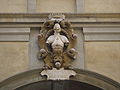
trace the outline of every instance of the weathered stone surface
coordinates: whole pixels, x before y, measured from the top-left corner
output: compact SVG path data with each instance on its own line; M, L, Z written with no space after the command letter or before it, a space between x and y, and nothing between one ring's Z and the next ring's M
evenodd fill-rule
M72 27L70 22L68 22L64 21L65 17L64 15L58 14L50 14L49 16L49 20L44 23L39 35L38 36L38 44L40 48L40 50L38 54L38 58L39 60L43 60L45 64L44 67L44 68L48 69L57 68L57 69L64 68L68 68L72 65L70 63L75 60L76 60L77 49L76 51L75 47L77 40L77 34L74 33L74 29Z
M120 69L119 71L120 65L120 42L85 42L85 48L86 62L85 60L86 64L86 69L99 73L108 77L119 82L120 82Z
M5 79L16 74L27 70L28 68L28 42L0 42L0 81Z
M0 0L0 13L22 13L27 11L27 0Z
M85 8L84 4L85 6L84 1L86 0L76 0L76 12L79 13L84 13L84 6Z
M27 12L30 13L35 13L36 9L36 0L27 0Z
M85 4L84 2L85 6L85 13L119 13L120 11L120 7L119 3L120 5L120 0L114 1L116 0L85 0Z
M38 42L38 37L37 39L39 32L40 29L38 28L31 28L30 36L30 40L29 44L30 42L29 49L29 68L31 69L42 68L44 64L45 63L41 60L38 60L37 55L39 51Z
M120 28L83 28L83 30L85 41L116 41L120 40Z
M61 12L74 12L75 6L75 0L37 0L37 2L36 9L37 7L36 12L56 12L54 13Z
M77 36L77 43L75 47L75 48L77 51L76 60L71 63L73 64L71 64L73 68L85 69L84 68L84 61L85 63L84 59L85 55L84 57L84 40L83 33L81 29L82 28L76 28L74 29L76 34L77 34L78 38Z
M19 90L20 90L19 87L25 87L25 89L26 90L36 90L36 89L33 88L35 87L33 86L38 87L40 88L37 90L43 90L45 89L46 90L46 88L48 88L48 84L44 83L45 84L38 85L38 84L36 85L31 86L30 89L27 88L27 89L26 88L26 86L31 85L29 84L34 84L44 82L59 82L57 79L57 81L45 80L45 78L41 77L41 75L39 74L41 71L40 67L39 69L32 70L25 72L22 73L18 75L16 75L0 83L0 90L15 90L17 88ZM76 73L77 73L75 77L70 78L70 81L76 81L80 83L84 83L96 86L105 90L120 90L120 84L110 79L103 76L89 71L83 70L74 69ZM67 84L68 85L74 89L76 90L76 88L74 88L74 87L69 84L71 83ZM61 82L59 83L60 87L61 85L65 85L65 83L63 84ZM62 81L68 81L69 83L69 80L59 80ZM51 85L54 86L52 85L54 84L50 83L50 87ZM78 88L78 84L74 84L77 86ZM86 89L89 90L93 90L93 89ZM41 89L43 87L44 89ZM23 90L23 88L20 89ZM95 88L94 90L97 90ZM83 85L82 86L83 88ZM49 90L50 88L48 89Z
M0 28L0 41L29 41L30 28Z
M64 68L62 68L58 70L55 68L51 69L53 70L43 70L41 73L42 76L46 75L47 76L47 80L69 80L70 76L75 76L76 74L76 72L72 70L64 70Z

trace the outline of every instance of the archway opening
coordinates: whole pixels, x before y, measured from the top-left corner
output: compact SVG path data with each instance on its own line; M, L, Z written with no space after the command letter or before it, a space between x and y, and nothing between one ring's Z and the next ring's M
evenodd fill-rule
M43 81L37 82L22 86L14 90L104 90L100 88L89 84L77 81L70 80L56 81L52 81L48 80L50 81Z

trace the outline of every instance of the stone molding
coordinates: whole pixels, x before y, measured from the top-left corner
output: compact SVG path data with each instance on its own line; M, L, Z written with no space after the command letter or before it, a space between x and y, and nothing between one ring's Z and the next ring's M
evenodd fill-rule
M79 14L68 13L64 13L64 16L65 14L67 20L72 23L73 27L120 27L120 13L106 13L108 14L102 13L93 14L87 13L80 14L78 13ZM41 27L43 22L45 22L49 14L50 13L7 13L9 14L5 13L1 13L0 16L0 27L27 27L25 28L30 27Z
M85 83L99 87L106 90L119 90L120 88L120 83L117 82L111 79L104 76L90 71L78 69L74 69L77 74L76 76L70 79L71 80L77 81ZM22 86L37 82L43 81L47 81L46 80L45 76L44 78L40 76L40 71L41 73L42 69L34 69L36 70L32 70L24 72L9 78L1 82L0 83L0 90L9 90L7 89L13 90Z
M85 41L116 41L120 40L120 28L83 28L84 37Z
M74 18L78 17L85 18L120 18L120 13L61 13L63 14L67 17L70 18ZM24 18L26 17L29 18L27 17L32 18L44 18L48 17L50 13L34 13L30 12L32 13L0 13L0 18L4 18L2 17L9 18Z
M29 41L29 39L30 29L28 28L0 28L0 41Z

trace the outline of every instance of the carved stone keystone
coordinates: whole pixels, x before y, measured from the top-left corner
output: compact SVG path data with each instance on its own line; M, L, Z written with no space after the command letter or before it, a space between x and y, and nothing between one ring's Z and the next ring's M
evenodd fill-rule
M72 70L64 70L64 68L59 69L59 70L55 68L51 69L53 70L43 70L41 73L42 76L47 76L47 80L69 80L70 76L75 76L76 74L76 72Z

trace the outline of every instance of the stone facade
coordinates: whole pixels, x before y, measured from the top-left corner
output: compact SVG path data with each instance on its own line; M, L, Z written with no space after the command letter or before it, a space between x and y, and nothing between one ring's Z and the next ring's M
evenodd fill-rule
M13 76L17 74L28 70L41 68L43 66L43 62L42 61L38 61L37 57L37 53L39 52L38 42L37 41L37 36L39 33L42 26L43 22L45 22L50 12L59 13L65 13L66 19L71 22L73 27L78 35L78 43L76 47L79 52L78 53L77 59L76 61L72 63L72 67L81 69L85 70L89 70L106 76L118 82L120 82L120 70L119 72L120 64L120 54L119 56L120 50L119 52L120 46L120 14L117 14L120 12L120 8L119 3L120 5L120 0L115 1L113 0L98 0L100 1L92 0L1 0L0 5L0 60L0 81L4 80L9 77ZM2 14L5 13L7 14ZM15 13L17 14L12 14Z
M113 0L106 0L108 1L104 0L98 0L100 1L92 0L85 0L85 12L88 13L120 13L120 9L119 11L120 7L119 5L120 1L120 0L116 1L116 2Z
M119 59L120 57L119 52L120 54L119 50L120 46L120 42L85 42L85 52L86 62L85 60L86 64L86 69L90 70L94 72L96 72L111 78L119 82L120 80L120 76L119 78L120 73L118 68L120 68L120 59Z
M21 72L27 71L28 69L29 64L28 57L28 42L0 42L0 58L1 56L0 61L1 62L0 69L0 80L3 80L17 74Z
M30 12L45 13L47 12L48 13L52 12L57 13L75 13L73 12L82 13L120 13L120 5L119 7L120 0L117 0L116 2L113 0L107 0L109 1L103 0L98 1L94 0L44 0L46 1L42 0L16 0L18 1L14 0L1 0L0 5L0 13L25 13Z
M47 1L41 0L37 0L36 3L36 12L43 13L47 12L48 13L54 12L55 13L64 13L62 12L66 13L64 12L68 13L75 12L75 0L45 0Z
M1 0L0 3L0 13L23 13L27 12L27 0Z

